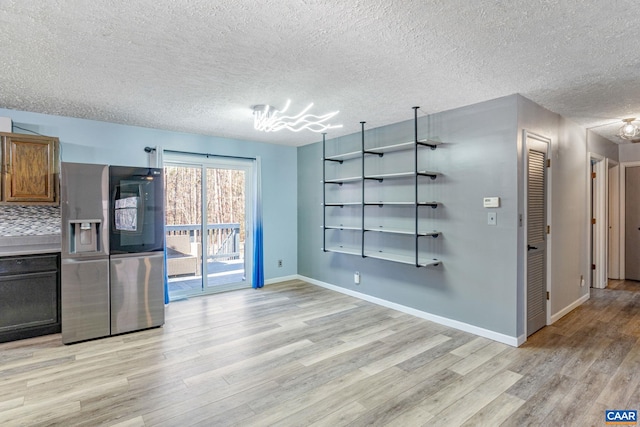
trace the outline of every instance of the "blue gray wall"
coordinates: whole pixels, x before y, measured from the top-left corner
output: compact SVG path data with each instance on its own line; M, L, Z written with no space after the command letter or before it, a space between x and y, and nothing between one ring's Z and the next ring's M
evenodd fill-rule
M10 117L15 125L46 135L59 137L61 144L62 161L137 166L148 166L148 156L144 151L145 146L159 146L165 149L243 157L261 157L264 231L265 275L266 280L297 274L296 224L297 160L295 147L236 140L138 127L88 120L11 110L0 109L0 116ZM283 268L277 268L278 259L283 259ZM27 133L15 127L14 132Z
M444 205L432 213L435 228L444 234L434 241L432 248L442 263L439 267L423 268L349 255L322 252L322 245L322 148L320 142L298 148L298 236L299 258L298 271L300 275L417 309L432 314L459 321L512 337L517 337L517 253L518 231L517 126L518 96L511 96L467 107L419 118L419 136L445 141L438 149L429 153L432 162L428 167L444 175L428 186L434 199ZM389 144L412 140L413 120L366 131L365 140L374 143L384 141ZM497 226L487 226L487 209L482 206L484 196L501 197L501 207L492 210L498 213ZM359 271L362 277L360 286L353 283L353 271ZM413 117L410 105L407 109L407 118ZM349 145L348 137L339 140Z
M322 184L321 143L298 148L299 274L350 290L521 340L525 337L524 227L519 226L519 215L524 213L523 130L550 138L552 167L549 174L548 219L553 231L549 237L550 268L547 276L552 297L548 316L552 321L580 302L590 291L580 285L580 277L588 275L587 224L587 151L586 130L518 94L418 119L421 136L447 141L433 153L433 169L445 175L431 186L435 200L443 202L443 209L434 215L434 227L444 233L433 247L443 264L437 268L420 268L354 256L322 252ZM412 120L366 131L364 139L375 144L382 139L390 144L411 139ZM482 198L486 196L501 197L501 207L496 209L483 209ZM594 143L593 148L612 156L617 152L608 144ZM498 226L487 226L487 214L489 210L497 212ZM349 146L359 135L340 138L335 142ZM353 271L360 271L362 278L360 286L353 283Z
M640 161L640 144L636 143L621 143L619 146L619 162L636 162Z
M587 131L587 148L588 152L598 154L609 159L619 162L619 147L626 145L632 145L630 144L623 144L619 145L610 141L607 139L591 131Z

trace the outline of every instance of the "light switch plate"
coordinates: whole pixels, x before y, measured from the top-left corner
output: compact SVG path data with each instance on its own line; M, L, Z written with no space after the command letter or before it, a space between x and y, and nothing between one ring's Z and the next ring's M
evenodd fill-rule
M488 225L492 225L493 226L497 225L497 213L495 212L488 212L487 223Z

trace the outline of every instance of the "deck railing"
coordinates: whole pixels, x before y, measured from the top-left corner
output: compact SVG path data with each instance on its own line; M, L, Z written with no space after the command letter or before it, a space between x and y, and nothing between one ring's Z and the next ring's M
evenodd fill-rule
M207 224L206 229L206 238L207 250L203 253L207 254L208 260L224 260L239 259L241 254L240 227L240 223L222 223L220 224ZM203 240L202 231L202 226L199 224L184 224L182 225L165 225L165 231L167 236L178 235L188 235L191 243L202 244Z

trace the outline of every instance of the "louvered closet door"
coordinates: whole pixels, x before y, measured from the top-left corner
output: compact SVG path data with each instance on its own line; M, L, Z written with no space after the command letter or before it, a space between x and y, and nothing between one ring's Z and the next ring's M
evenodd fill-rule
M527 196L527 337L546 325L547 315L546 284L546 180L547 144L527 134L527 175L528 179Z

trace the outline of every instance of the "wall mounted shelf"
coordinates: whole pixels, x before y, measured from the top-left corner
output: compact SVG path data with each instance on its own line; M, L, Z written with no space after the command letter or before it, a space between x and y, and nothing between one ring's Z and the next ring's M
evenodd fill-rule
M356 177L352 177L338 178L326 180L325 179L324 183L329 184L337 184L341 185L345 183L355 182L359 182L363 179L360 175Z
M417 117L418 107L414 107L414 140L377 147L367 147L365 143L365 122L361 122L361 149L327 155L326 134L323 134L323 251L355 255L423 267L440 265L441 261L433 257L425 248L426 244L419 244L423 237L437 238L442 234L435 230L428 230L426 218L421 213L421 207L439 208L439 202L419 200L419 188L438 178L439 172L419 168L419 151L425 148L436 149L439 142L428 140L418 140ZM332 172L327 177L327 167L330 163ZM382 210L375 212L367 207L377 207ZM413 170L406 170L407 164L413 164ZM372 238L377 235L386 238ZM388 160L385 154L391 155Z
M346 160L356 159L361 157L363 152L359 151L352 151L354 152L350 152L336 155L330 156L324 158L325 161L331 161L341 163Z

